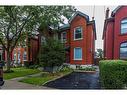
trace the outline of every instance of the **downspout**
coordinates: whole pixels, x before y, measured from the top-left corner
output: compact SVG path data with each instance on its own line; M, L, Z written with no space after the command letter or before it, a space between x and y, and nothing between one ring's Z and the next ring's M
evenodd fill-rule
M113 35L112 39L113 43L112 54L112 59L114 59L114 27L115 21L113 21Z

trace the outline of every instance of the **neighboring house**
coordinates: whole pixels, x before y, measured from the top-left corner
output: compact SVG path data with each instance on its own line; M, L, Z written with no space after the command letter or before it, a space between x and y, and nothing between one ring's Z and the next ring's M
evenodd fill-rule
M81 12L77 11L71 18L69 21L69 23L60 27L61 39L61 41L64 45L65 43L66 51L66 63L70 63L72 65L90 65L94 64L94 57L95 47L96 33L95 22L94 20L90 21L89 18L89 16Z
M104 43L104 55L105 59L127 59L127 6L119 6L113 11L112 12L112 13L110 17L109 16L109 9L106 10L106 17L104 25L103 37Z
M24 63L24 61L35 61L37 57L37 55L39 51L40 44L38 43L40 43L39 40L39 35L38 34L34 36L29 38L26 38L24 42L24 45L20 45L20 44L15 47L11 54L11 59L13 63L18 63L16 64ZM7 61L7 54L5 50L5 56L4 54L5 58L4 60Z

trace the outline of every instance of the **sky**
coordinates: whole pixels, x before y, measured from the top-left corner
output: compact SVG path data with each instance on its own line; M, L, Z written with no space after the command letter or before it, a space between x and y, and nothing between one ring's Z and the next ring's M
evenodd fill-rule
M88 15L90 19L91 20L93 16L94 16L96 24L96 29L97 39L95 43L97 43L95 45L95 49L101 48L102 50L103 48L103 40L102 39L103 29L105 17L105 12L107 8L108 7L109 7L110 11L110 15L111 13L117 6L74 6L78 9L76 10L78 10Z

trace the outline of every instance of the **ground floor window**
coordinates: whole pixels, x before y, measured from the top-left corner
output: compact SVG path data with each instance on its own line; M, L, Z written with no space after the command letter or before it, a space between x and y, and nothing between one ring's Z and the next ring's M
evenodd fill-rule
M20 57L20 51L18 51L18 63L20 63L21 62Z
M0 53L0 61L2 61L2 53Z
M121 44L120 47L120 59L127 59L127 42L125 42Z
M27 53L28 52L24 51L23 58L23 60L27 60Z
M74 60L82 60L82 48L78 47L74 48Z

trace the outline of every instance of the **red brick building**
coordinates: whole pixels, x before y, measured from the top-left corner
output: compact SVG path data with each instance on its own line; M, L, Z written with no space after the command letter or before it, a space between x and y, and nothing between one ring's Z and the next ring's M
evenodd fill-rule
M16 47L12 53L12 55L11 59L14 60L15 63L23 63L23 61L35 61L39 52L39 50L41 43L45 40L45 36L48 37L53 37L56 39L60 38L61 42L65 44L66 52L66 63L69 63L73 65L90 65L94 64L94 57L95 47L96 33L95 22L94 20L90 21L89 18L89 16L85 14L78 11L70 18L69 23L69 24L60 27L60 37L56 32L55 34L53 33L51 28L42 32L46 32L45 33L39 32L43 34L40 34L35 37L36 36L29 38L31 39L26 39L26 43L30 42L30 44L25 46L26 47L22 47L20 46ZM43 30L40 29L38 30L41 31ZM4 55L6 56L6 54ZM6 57L4 58L6 59Z
M66 60L67 58L66 62L71 64L72 65L90 65L94 64L94 57L95 47L96 33L95 22L94 20L90 21L89 20L89 16L81 12L77 11L71 18L69 21L69 24L64 25L60 27L61 33L61 41L65 44L67 52L66 53Z
M114 12L113 10L112 13L110 17L109 16L109 9L106 10L106 17L104 25L103 37L104 43L104 57L107 59L127 59L127 6L118 6L115 10L114 8Z
M26 38L24 42L24 45L19 45L15 47L11 54L11 60L15 63L21 64L19 63L24 63L24 61L35 61L37 57L39 50L40 44L39 35L35 35L34 37ZM2 59L6 61L7 59L6 55L7 57L7 54L5 50L4 52L4 58Z

